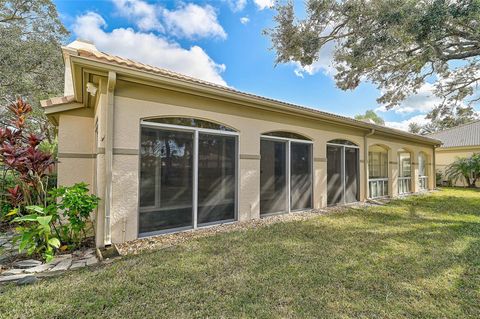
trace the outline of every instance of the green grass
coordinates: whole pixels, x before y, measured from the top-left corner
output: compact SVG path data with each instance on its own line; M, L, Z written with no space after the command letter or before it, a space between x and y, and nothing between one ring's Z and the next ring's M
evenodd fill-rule
M0 317L51 318L93 318L252 317L398 318L480 318L480 192L473 190L447 189L433 194L396 200L386 206L350 210L325 216L319 216L307 221L278 223L262 228L228 233L197 239L175 247L125 258L112 264L68 273L60 277L42 281L32 286L20 287L12 285L0 287Z

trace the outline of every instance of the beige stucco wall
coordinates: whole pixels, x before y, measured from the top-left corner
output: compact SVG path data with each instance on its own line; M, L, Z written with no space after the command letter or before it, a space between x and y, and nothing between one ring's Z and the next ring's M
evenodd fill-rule
M92 186L94 179L94 152L93 135L94 133L93 120L90 116L90 112L87 112L83 111L73 111L62 114L59 117L58 142L58 156L59 160L58 167L58 185L68 186L78 182L85 182Z
M475 147L465 148L438 148L436 151L436 170L440 172L444 173L447 166L454 162L457 158L468 157L475 153L480 153L480 146ZM467 186L466 181L464 180L458 180L455 185L458 186ZM477 184L480 186L480 180ZM445 176L442 180L446 180Z
M270 131L289 131L309 137L313 142L313 167L314 193L313 200L315 208L325 207L327 203L326 143L333 139L347 139L359 145L360 201L367 197L365 183L367 177L365 173L365 135L370 131L353 127L347 127L328 122L323 122L309 118L254 108L242 105L117 80L114 102L114 124L111 226L113 244L134 239L138 237L138 170L139 160L140 120L152 117L164 117L171 116L200 118L229 126L239 131L239 195L238 220L245 220L259 218L260 186L260 135ZM92 189L103 200L105 188L105 146L106 82L103 78L99 84L97 104L94 109L66 113L59 116L59 151L60 155L59 174L59 183L66 185L81 181L94 185ZM398 149L407 149L412 155L413 173L413 190L418 191L417 165L419 152L425 152L427 157L429 176L433 176L433 147L403 139L388 137L378 133L367 138L368 145L381 145L389 150L389 194L393 196L397 194ZM96 217L97 245L101 246L103 242L104 203L101 201ZM433 178L429 178L429 189L433 188ZM95 125L98 121L98 134L95 136Z

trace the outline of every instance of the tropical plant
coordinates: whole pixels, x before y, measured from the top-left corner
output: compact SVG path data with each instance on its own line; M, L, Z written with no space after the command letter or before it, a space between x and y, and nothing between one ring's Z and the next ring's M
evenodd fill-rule
M376 101L389 109L396 107L409 96L416 94L421 89L432 89L433 93L439 97L441 102L426 116L433 122L429 129L437 130L456 126L470 121L476 117L472 106L480 100L478 85L480 81L480 0L432 0L410 1L375 0L368 1L348 0L307 0L305 14L300 17L294 12L298 6L292 0L285 2L278 1L275 7L277 12L275 17L276 25L265 33L271 37L276 56L276 63L288 63L295 62L303 67L311 65L325 57L325 52L333 51L333 61L336 68L335 80L338 87L344 90L353 90L363 82L370 82L376 84L382 94Z
M23 213L26 206L37 205L46 206L47 196L48 174L52 172L55 162L53 155L41 150L40 145L44 138L37 134L25 132L26 121L32 110L32 106L19 97L16 102L9 105L8 109L12 115L12 122L5 128L0 128L0 159L4 172L2 175L1 192L0 202L9 202L11 206L19 210L19 214ZM8 187L7 178L13 179L15 187Z
M54 222L58 217L55 212L53 213L39 206L26 206L27 210L34 213L17 217L12 220L21 225L15 228L19 235L15 239L15 241L20 241L19 247L19 251L26 251L27 255L40 254L47 262L53 259L55 252L60 246L60 240L52 232Z
M446 177L453 180L455 183L459 180L464 180L469 188L476 188L476 183L480 178L480 153L476 153L469 157L458 158L451 164L447 167L446 172Z
M90 194L86 183L78 183L68 187L63 186L49 191L52 198L50 202L49 210L54 211L61 211L63 218L58 219L61 229L61 233L62 243L72 246L78 247L87 236L88 226L92 226L88 222L92 213L97 206L100 199L96 195Z

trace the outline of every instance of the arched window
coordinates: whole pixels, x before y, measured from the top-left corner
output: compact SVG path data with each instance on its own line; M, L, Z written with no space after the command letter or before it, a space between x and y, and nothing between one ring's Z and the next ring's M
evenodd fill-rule
M194 118L186 117L164 117L160 118L153 118L144 120L144 122L149 122L156 123L173 125L200 128L217 130L235 132L235 130L231 128L224 125L204 120Z
M327 205L334 205L355 202L359 200L359 149L357 145L351 141L340 139L335 139L327 142Z
M388 149L378 145L374 145L369 147L368 157L369 179L369 194L370 198L375 198L379 197L388 196Z
M350 146L358 146L358 145L350 141L341 139L336 139L326 142L329 144L336 144Z
M425 153L424 152L420 152L418 156L418 168L419 182L419 186L420 190L426 190L428 187L428 176L426 167L427 161L427 157Z
M310 140L310 139L302 135L296 133L284 131L273 131L275 132L270 132L262 134L263 135L267 136L280 137L289 139L306 140Z
M411 153L406 150L400 149L398 153L398 193L400 194L411 193Z
M179 117L169 117L142 120L141 125L140 150L139 203L139 232L141 237L165 232L199 227L233 220L236 218L238 173L237 175L238 134L234 130L223 125L199 119Z

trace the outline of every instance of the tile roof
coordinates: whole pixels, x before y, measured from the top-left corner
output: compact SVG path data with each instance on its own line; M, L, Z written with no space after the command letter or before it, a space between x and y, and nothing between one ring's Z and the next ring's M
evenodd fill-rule
M79 57L122 66L163 76L191 83L198 84L205 87L214 88L219 90L236 94L241 96L279 104L289 107L315 113L321 116L324 116L333 120L337 119L340 121L347 122L357 126L364 127L398 135L402 135L405 137L414 137L429 143L433 143L438 142L429 137L416 135L400 130L356 120L352 118L331 113L322 111L309 107L302 106L265 97L236 90L230 87L225 86L202 80L161 68L149 65L121 57L109 54L93 49L83 48L79 47L74 49ZM68 46L64 48L68 50Z
M442 147L446 148L451 147L461 147L476 146L480 146L480 120L459 126L442 131L434 133L428 135L428 137L434 138L439 140L443 143Z
M75 101L75 99L73 95L69 95L71 96L67 96L55 97L45 100L40 101L42 107L46 107L63 104L70 103Z

